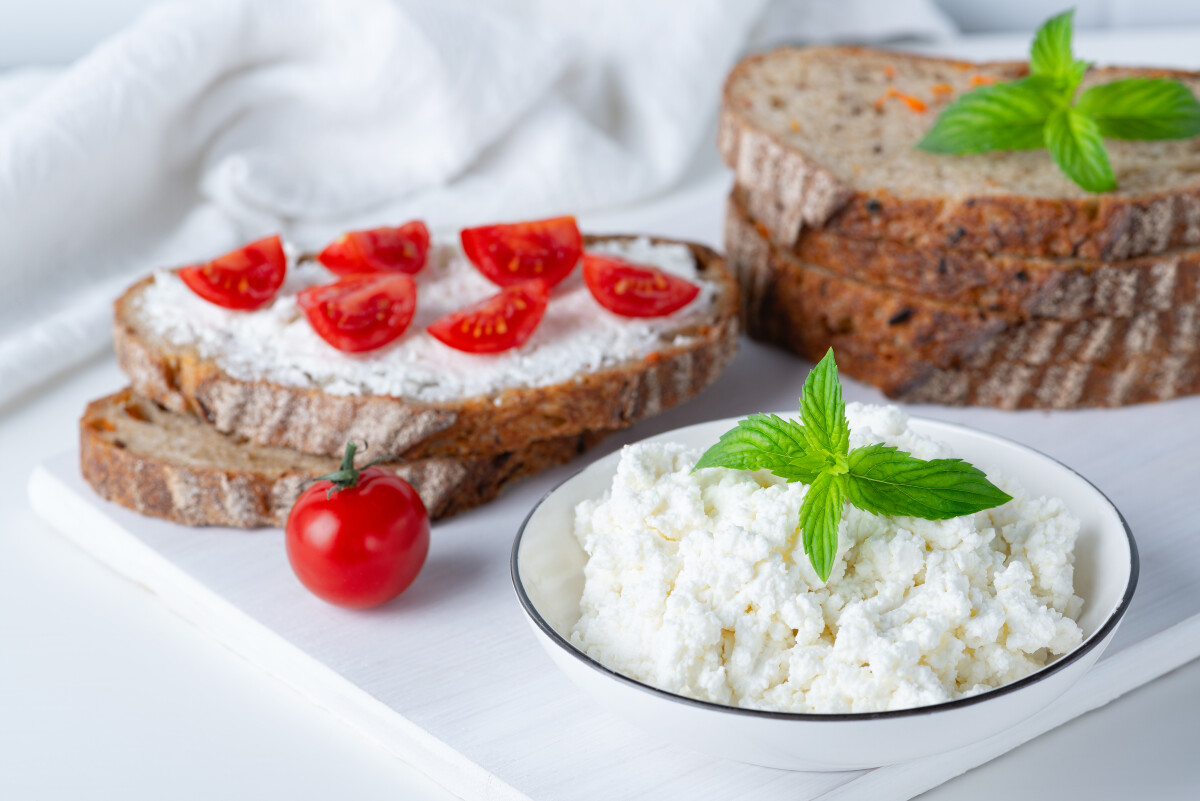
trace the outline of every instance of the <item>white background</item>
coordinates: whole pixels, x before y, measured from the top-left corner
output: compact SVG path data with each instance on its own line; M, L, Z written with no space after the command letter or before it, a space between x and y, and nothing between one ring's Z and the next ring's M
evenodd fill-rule
M119 387L123 381L108 357L33 395L0 409L0 481L10 498L0 516L0 799L283 799L305 801L335 797L361 800L448 797L413 770L368 743L329 714L306 703L286 687L174 617L142 589L116 577L61 540L32 514L22 496L29 465L41 455L73 447L75 422L85 400ZM1195 750L1200 734L1200 663L1194 663L927 794L926 799L1009 799L1016 795L1107 800L1149 798L1171 801L1197 798L1200 772ZM0 0L0 64L67 61L128 20L146 0L106 0L92 3L43 0L37 4ZM1027 28L1058 8L1056 4L1014 0L999 4L946 0L969 23L991 23L999 12ZM1139 7L1150 21L1162 21L1165 10L1200 12L1200 3L1079 3L1081 18L1126 20ZM715 219L694 223L710 232L718 230Z
M0 0L0 68L18 65L54 65L68 63L83 54L98 41L120 29L144 9L163 0ZM1181 23L1200 24L1200 3L1195 0L982 0L933 0L966 32L1010 31L1031 30L1050 15L1072 6L1076 8L1076 23L1079 28L1112 28L1163 27ZM837 2L833 0L808 0L812 2Z

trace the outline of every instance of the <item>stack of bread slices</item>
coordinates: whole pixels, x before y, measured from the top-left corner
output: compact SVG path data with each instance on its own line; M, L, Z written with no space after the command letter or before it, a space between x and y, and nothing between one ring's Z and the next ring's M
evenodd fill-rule
M915 147L948 102L976 87L1027 75L1026 63L968 63L850 47L783 48L747 58L732 71L724 90L719 137L722 158L735 172L736 184L727 203L726 255L742 289L743 317L749 336L786 347L813 361L833 346L840 369L900 400L1019 408L1063 408L1122 405L1200 393L1200 140L1106 143L1120 188L1108 194L1088 194L1060 173L1045 150L954 156L925 153ZM1197 92L1200 75L1159 70L1091 68L1083 87L1138 75L1176 77Z
M689 399L715 379L737 351L737 288L721 257L703 246L654 240L651 245L670 245L694 257L694 279L706 288L680 319L662 318L650 351L623 358L620 352L585 354L584 367L564 380L507 383L495 391L440 400L354 390L313 380L301 370L269 363L259 376L223 357L228 347L254 353L270 353L270 342L215 340L198 344L162 334L162 319L177 313L168 307L151 314L148 296L156 286L179 290L189 308L205 302L189 296L169 270L136 283L115 303L114 348L131 386L89 404L80 423L82 474L101 496L139 512L185 524L247 527L282 525L306 480L335 470L348 440L367 445L358 464L376 459L414 485L434 519L487 502L515 480L570 460L610 433ZM551 323L549 311L539 331L509 361L526 366L560 356L564 323ZM347 360L352 370L385 369L374 354L343 354L317 343L321 360ZM496 356L453 353L445 350L446 372L479 363L481 370ZM551 294L551 311L559 294L585 291L577 270ZM428 336L415 322L399 341ZM286 283L272 310L249 314L273 314L288 300ZM437 267L426 266L417 281L437 281ZM213 316L240 314L214 308ZM634 238L604 237L605 243Z

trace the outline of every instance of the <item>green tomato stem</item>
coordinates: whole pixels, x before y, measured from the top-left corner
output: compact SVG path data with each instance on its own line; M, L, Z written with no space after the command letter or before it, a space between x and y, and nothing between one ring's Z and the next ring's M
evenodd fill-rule
M354 460L358 447L355 442L348 440L339 469L330 473L308 479L303 483L306 485L324 480L328 480L332 484L327 493L327 498L335 492L355 487L358 483L362 470L380 463L383 459L375 460L369 463L359 470L354 467ZM364 450L370 446L364 441Z

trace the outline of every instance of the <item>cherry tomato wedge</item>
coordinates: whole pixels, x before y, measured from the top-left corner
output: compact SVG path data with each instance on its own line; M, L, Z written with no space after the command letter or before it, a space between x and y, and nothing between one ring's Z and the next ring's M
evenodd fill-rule
M417 291L413 278L401 273L378 273L346 277L332 284L310 287L297 293L297 302L318 335L336 349L346 352L365 352L385 346L399 337L407 329L415 312Z
M451 348L471 353L495 353L518 347L527 341L543 318L549 299L549 289L543 281L528 281L521 284L506 288L497 294L458 311L443 316L430 325L427 330L434 337Z
M461 232L461 241L467 258L490 280L500 286L509 286L533 279L544 280L549 287L553 287L566 277L576 265L582 253L583 239L573 216L513 224L503 224L465 229Z
M424 222L416 220L397 227L383 227L344 234L324 249L318 256L318 260L334 273L341 275L381 272L398 272L414 274L420 271L425 265L430 244L430 234Z
M430 525L426 508L411 485L390 471L376 466L356 471L353 466L353 446L349 446L341 469L320 479L303 492L290 511L285 530L286 552L290 564L299 581L317 596L330 603L351 608L372 608L393 599L412 584L425 562L430 546Z
M684 307L699 294L699 286L649 265L636 265L614 257L588 253L583 256L583 279L591 294L603 307L621 316L642 318L664 316Z
M249 310L261 308L272 300L283 282L286 274L286 257L278 235L259 240L204 264L190 266L179 269L179 276L190 289L205 300L228 309Z

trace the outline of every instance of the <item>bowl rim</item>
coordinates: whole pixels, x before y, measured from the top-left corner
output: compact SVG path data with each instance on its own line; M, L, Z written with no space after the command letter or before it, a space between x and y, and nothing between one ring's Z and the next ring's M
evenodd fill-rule
M1130 553L1130 572L1121 600L1094 633L1077 647L1053 662L1015 681L971 696L911 708L868 712L834 713L791 712L737 707L680 695L640 681L609 668L580 650L554 629L537 610L525 589L518 567L518 557L523 537L531 519L551 495L601 460L619 452L614 452L593 460L559 482L542 496L525 517L516 534L510 555L510 577L519 602L527 616L550 641L589 668L633 688L667 700L721 713L776 720L812 721L844 721L888 720L935 714L960 709L1010 694L1059 672L1078 661L1105 641L1123 618L1134 596L1140 573L1140 560L1137 545L1131 529L1123 514L1102 491L1078 471L1061 461L1038 450L1010 438L968 426L910 414L909 419L958 430L997 441L1059 465L1085 482L1116 514L1125 533ZM680 431L721 421L711 420L669 430L632 443L661 439Z

